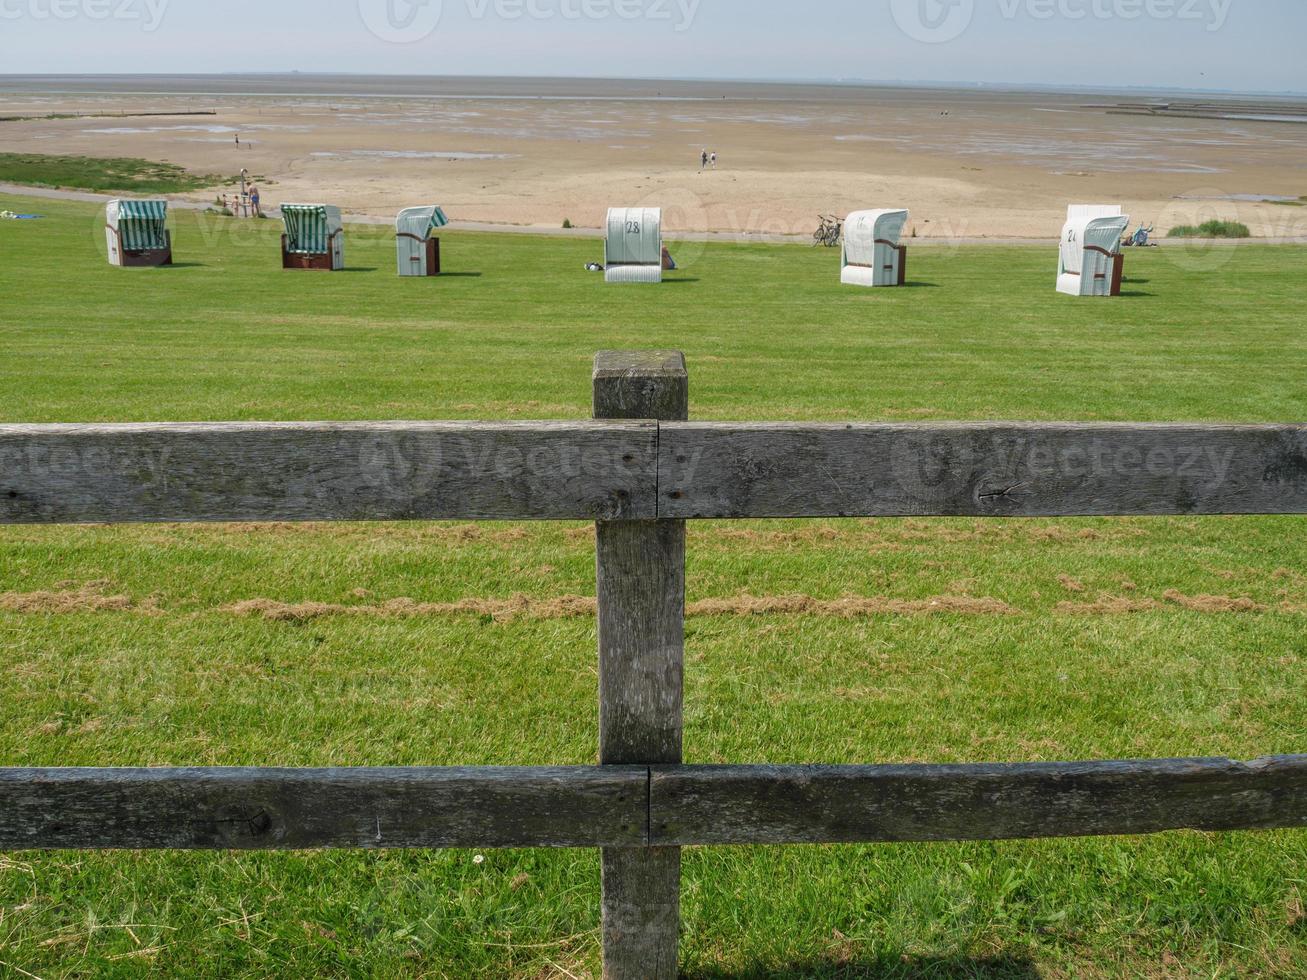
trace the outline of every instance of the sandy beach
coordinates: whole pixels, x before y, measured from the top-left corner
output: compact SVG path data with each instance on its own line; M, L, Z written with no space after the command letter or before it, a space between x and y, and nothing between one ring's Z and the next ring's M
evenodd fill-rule
M1103 107L1126 99L1120 94L705 83L295 76L0 78L0 117L30 117L0 122L0 152L127 156L172 162L200 172L234 176L242 167L259 176L266 206L296 199L337 203L353 214L381 218L415 202L441 203L455 221L558 229L565 221L597 228L608 205L662 206L669 232L717 232L744 237L810 234L820 213L841 214L860 207L909 207L912 234L923 239L1039 238L1057 235L1068 202L1122 202L1136 220L1166 228L1216 218L1243 221L1261 238L1307 236L1307 207L1289 205L1307 194L1307 124L1256 118L1221 119L1114 114ZM718 152L717 170L699 171L703 149ZM209 115L145 116L134 114L213 112Z

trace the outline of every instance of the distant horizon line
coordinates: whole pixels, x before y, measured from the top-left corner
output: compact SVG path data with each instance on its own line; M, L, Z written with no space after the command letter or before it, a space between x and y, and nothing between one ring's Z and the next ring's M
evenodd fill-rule
M363 78L558 81L595 81L698 84L729 84L771 86L815 86L849 88L893 87L960 90L995 89L1018 92L1179 93L1203 95L1306 97L1307 90L1205 88L1148 84L1093 86L1036 82L797 77L616 76L612 75L524 74L428 74L404 72L348 71L322 72L291 70L236 70L213 72L162 71L158 72L28 72L0 73L0 82L7 79L182 78L194 79L271 78Z

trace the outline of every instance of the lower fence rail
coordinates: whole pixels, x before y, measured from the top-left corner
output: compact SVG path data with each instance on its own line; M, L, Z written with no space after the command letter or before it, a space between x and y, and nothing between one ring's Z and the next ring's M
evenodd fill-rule
M1220 759L994 765L790 766L360 769L0 769L0 850L97 849L264 850L442 848L656 848L717 845L919 842L1140 835L1179 830L1221 831L1307 828L1307 755L1242 762Z

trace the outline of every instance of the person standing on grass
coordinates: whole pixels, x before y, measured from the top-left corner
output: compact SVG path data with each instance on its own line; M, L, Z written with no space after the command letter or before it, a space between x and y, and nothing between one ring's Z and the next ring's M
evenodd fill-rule
M262 217L260 207L260 193L256 185L251 187L250 194L250 198L252 209L252 216L256 218Z

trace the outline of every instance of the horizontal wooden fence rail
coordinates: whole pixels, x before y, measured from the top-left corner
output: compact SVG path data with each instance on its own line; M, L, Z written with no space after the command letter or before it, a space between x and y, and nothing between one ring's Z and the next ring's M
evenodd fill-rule
M975 424L745 424L688 422L689 384L683 356L673 350L600 353L593 375L594 422L448 423L444 422L94 425L0 425L0 524L295 521L588 520L596 525L600 766L584 768L328 769L0 769L0 849L224 849L602 847L602 945L605 980L672 980L676 977L681 846L916 842L1307 828L1307 756L1057 764L910 766L684 766L682 760L686 519L931 516L1001 517L1307 514L1307 425Z
M1117 516L1307 514L1307 425L995 424L712 424L638 421L463 423L312 423L101 425L0 425L0 524L255 521L578 520L932 516Z
M1307 513L1307 425L1018 424L1014 423L826 425L818 424L687 424L663 424L660 429L660 518L736 518L944 516L1131 516Z
M252 850L553 847L642 846L647 839L648 767L593 767L589 768L279 769L0 769L0 849L219 849Z
M722 766L287 770L281 769L0 769L0 849L187 849L296 850L326 848L621 848L722 845L923 842L1140 835L1179 830L1220 831L1307 828L1307 755L1243 763L1224 759L1000 765L798 766Z
M655 516L657 423L629 422L431 423L286 423L94 425L0 425L0 524L271 521L584 520L647 519Z
M1242 762L1221 759L1053 764L833 767L686 767L653 771L650 802L652 844L696 845L928 842L1142 835L1179 830L1220 831L1307 828L1307 755Z

